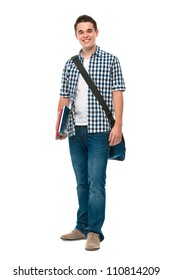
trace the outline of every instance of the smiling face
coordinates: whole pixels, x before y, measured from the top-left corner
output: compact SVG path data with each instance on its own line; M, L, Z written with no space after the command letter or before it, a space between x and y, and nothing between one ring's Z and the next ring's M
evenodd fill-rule
M82 46L82 49L85 50L89 51L95 48L96 46L96 38L98 35L98 30L95 30L92 23L88 22L80 22L82 23L78 23L76 29L76 37Z

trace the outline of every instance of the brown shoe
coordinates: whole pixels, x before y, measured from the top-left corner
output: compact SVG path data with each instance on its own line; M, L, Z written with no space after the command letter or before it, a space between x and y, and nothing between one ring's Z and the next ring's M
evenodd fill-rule
M91 251L100 249L100 241L99 234L91 232L87 235L87 240L86 242L85 249Z
M85 235L80 231L78 229L74 229L73 231L68 234L62 235L61 238L63 240L71 241L76 240L86 239Z

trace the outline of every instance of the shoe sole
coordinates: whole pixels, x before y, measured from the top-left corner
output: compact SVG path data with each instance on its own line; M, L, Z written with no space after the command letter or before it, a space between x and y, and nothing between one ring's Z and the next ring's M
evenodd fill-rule
M85 248L85 250L90 251L96 251L100 249L101 248Z
M86 240L86 237L81 237L83 238L71 239L65 238L61 238L61 240L66 241L73 241Z

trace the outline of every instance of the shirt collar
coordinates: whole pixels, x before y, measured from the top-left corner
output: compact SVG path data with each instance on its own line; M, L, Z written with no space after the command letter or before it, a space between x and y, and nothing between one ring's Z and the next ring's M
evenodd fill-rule
M98 47L97 45L96 50L92 55L91 58L93 56L97 56L101 57L102 53L102 52L99 46ZM79 53L79 56L82 61L84 59L81 54L82 50L82 48Z

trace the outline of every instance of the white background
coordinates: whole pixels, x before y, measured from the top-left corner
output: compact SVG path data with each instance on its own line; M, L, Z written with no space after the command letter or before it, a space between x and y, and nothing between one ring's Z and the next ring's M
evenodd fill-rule
M162 1L112 0L102 3L98 1L66 0L62 1L46 0L0 1L0 78L0 128L1 192L0 196L1 230L0 246L2 279L26 279L27 276L13 276L13 269L18 267L27 268L33 267L44 268L65 268L69 265L75 268L96 268L104 271L94 278L101 279L114 279L115 276L106 276L106 267L123 266L158 266L162 269L158 276L144 276L148 279L172 279L172 211L173 211L171 190L173 186L172 175L173 138L172 131L172 72L173 66L172 21L171 1L167 0ZM75 37L73 26L76 19L80 14L88 14L96 19L100 33L96 43L103 49L117 55L120 60L127 89L124 95L124 124L123 128L127 149L126 160L122 162L109 161L107 175L107 198L106 219L103 229L105 240L101 244L101 250L94 252L84 251L85 241L71 243L60 240L61 235L72 230L75 226L77 205L76 184L70 160L67 141L55 142L55 124L62 69L66 60L80 51L80 46ZM140 276L117 276L117 279L140 279ZM55 279L59 276L36 276L40 279ZM82 279L89 279L95 277L83 276ZM37 278L31 276L27 279ZM80 279L76 276L72 279Z

